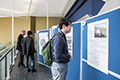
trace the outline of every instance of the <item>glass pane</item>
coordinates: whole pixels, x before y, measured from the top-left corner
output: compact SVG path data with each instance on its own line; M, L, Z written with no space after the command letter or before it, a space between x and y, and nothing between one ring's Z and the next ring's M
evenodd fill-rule
M5 80L5 56L4 59L0 62L0 80ZM9 76L9 72L10 72L10 67L12 63L11 61L11 51L6 56L7 57L7 61L6 62L7 62L7 73L6 74L7 74L7 76ZM6 54L7 51L10 50L16 43L10 44L9 46L6 47L4 49L0 50L0 57L2 57L4 54ZM16 51L15 50L16 50L16 47L13 49L13 55L12 55L13 57L12 58L13 60L15 60L13 59L15 55L17 54L15 53ZM15 50L14 50L15 49Z
M13 57L14 59L15 48L13 48Z
M5 57L0 63L0 80L4 80L5 78Z
M7 56L7 77L9 75L11 62L11 51L10 51Z
M16 56L16 52L17 50L15 46L14 50L15 48L14 52L14 56Z

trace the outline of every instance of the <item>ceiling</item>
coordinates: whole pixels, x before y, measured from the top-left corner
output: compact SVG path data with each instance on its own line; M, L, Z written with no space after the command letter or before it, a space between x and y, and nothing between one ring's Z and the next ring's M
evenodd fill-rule
M14 14L15 17L22 16L31 16L42 17L46 17L47 15L47 1L48 1L48 16L51 17L64 17L67 13L75 1L76 0L18 0L14 0ZM11 17L12 15L12 6L13 6L12 2L13 0L0 0L0 17Z

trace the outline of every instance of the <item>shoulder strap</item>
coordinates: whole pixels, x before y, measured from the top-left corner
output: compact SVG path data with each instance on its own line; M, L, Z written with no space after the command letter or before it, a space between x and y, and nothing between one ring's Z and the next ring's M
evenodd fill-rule
M56 33L52 38L52 40L55 35L60 35L63 39L63 44L65 47L65 40L62 34L60 33Z

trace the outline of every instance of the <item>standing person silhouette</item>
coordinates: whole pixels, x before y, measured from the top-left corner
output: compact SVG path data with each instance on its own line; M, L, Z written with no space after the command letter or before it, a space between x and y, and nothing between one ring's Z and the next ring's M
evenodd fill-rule
M19 51L19 58L18 67L22 66L25 67L24 63L23 62L24 56L22 52L21 42L24 37L24 36L26 33L26 31L24 30L22 30L20 35L18 36L17 47L16 49Z

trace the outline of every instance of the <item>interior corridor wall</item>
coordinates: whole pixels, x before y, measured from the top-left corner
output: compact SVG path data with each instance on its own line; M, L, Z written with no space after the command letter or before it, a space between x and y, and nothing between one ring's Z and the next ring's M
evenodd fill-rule
M18 37L22 30L26 30L26 32L29 30L31 30L31 22L30 21L31 17L28 17L28 19L25 19L15 18L14 23L14 40L17 41L17 37ZM26 35L23 37L27 36L27 32Z
M47 29L47 19L46 17L36 17L36 33L38 29L39 30ZM48 30L49 29L54 25L58 25L61 18L62 17L49 17L49 26Z
M8 17L10 18L0 18L0 43L4 44L3 45L7 43L8 42L12 41L12 18Z
M0 43L4 44L3 45L11 41L12 41L12 18L10 17L6 17L8 18L0 18ZM22 30L26 30L26 31L30 30L30 17L27 18L29 19L26 19L14 18L14 40L16 41L18 36L21 32Z
M31 27L30 30L31 30L33 34L32 37L34 40L35 42L35 38L36 28L36 17L32 17L31 15L30 19L30 23Z

